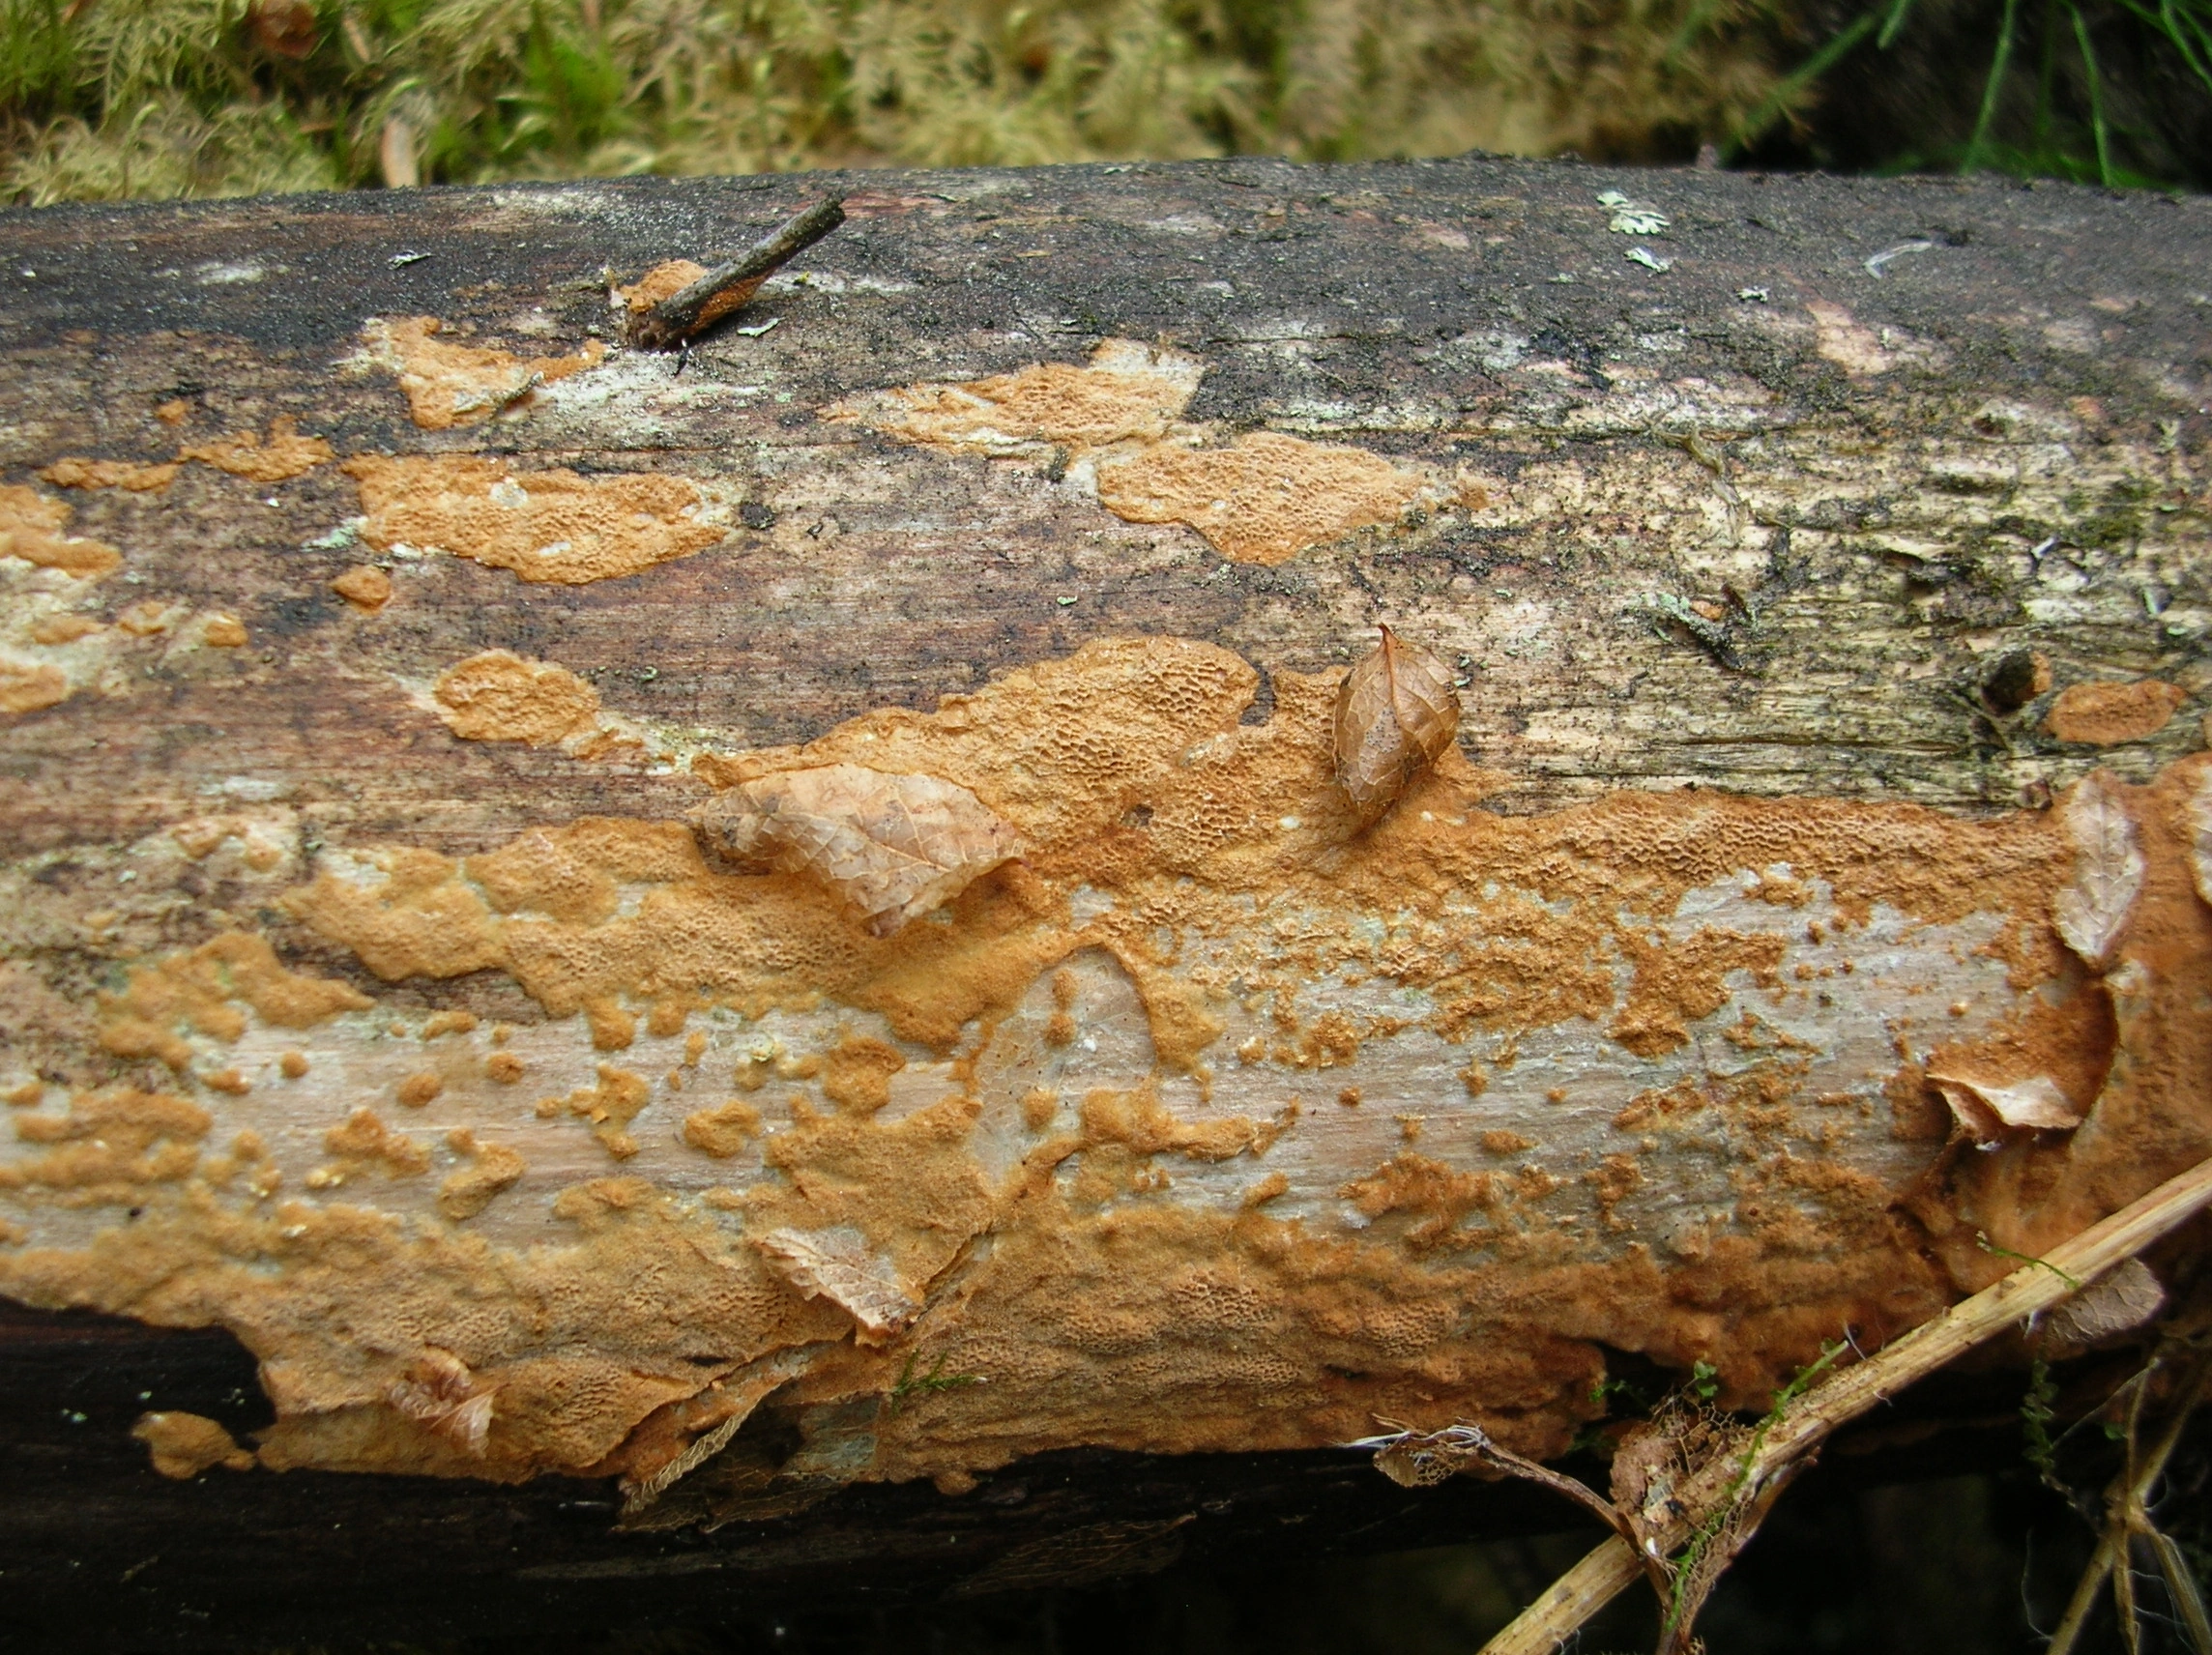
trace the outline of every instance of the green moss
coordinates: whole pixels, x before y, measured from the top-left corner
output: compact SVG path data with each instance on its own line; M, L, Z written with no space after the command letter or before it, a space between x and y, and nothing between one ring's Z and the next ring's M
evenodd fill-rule
M1919 26L1908 0L1876 0L1827 39L1810 32L1808 0L0 0L0 195L16 201L208 195L416 180L426 183L637 173L739 173L847 164L1004 164L1272 153L1317 160L1488 151L1635 161L1686 159L1703 141L1732 149L1813 118L1829 82ZM2130 183L2131 128L2101 100L2116 74L2212 90L2212 0L2094 0L2095 13L2054 0L2032 18L2014 0L1971 0L2005 19L1972 141L1936 161ZM2151 44L2131 57L2098 58L2093 41L2122 25Z
M373 183L410 160L422 183L629 173L747 172L839 164L1004 164L1270 152L1320 160L1491 150L1645 160L1677 155L1695 134L1723 132L1769 96L1777 0L1726 0L1685 50L1675 45L1694 0L1409 0L1386 11L1345 0L0 0L0 173L17 201L218 194Z

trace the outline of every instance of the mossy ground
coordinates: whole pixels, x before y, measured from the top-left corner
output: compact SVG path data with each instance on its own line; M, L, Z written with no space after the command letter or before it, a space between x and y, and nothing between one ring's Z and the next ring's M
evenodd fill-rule
M1267 153L1319 161L1486 151L1633 161L1686 160L1705 145L1768 160L2001 168L2122 183L2197 181L2212 139L2212 0L0 0L0 197L30 203L639 173L743 173L852 164L1022 164Z

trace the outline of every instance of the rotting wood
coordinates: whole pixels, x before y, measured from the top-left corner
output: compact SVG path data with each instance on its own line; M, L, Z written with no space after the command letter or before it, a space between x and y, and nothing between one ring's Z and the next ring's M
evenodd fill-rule
M606 287L743 221L776 222L822 181L610 185L0 218L18 286L0 321L0 546L10 1113L0 1288L23 1299L233 1329L257 1354L278 1418L251 1441L260 1466L621 1477L672 1524L783 1508L857 1480L930 1477L949 1492L1054 1448L1289 1449L1467 1414L1528 1454L1563 1445L1616 1350L1718 1368L1730 1400L1762 1396L1845 1324L1890 1337L1999 1273L1974 1237L2032 1254L2211 1150L2205 992L2205 370L2185 269L2212 247L2205 206L2000 186L1650 175L1469 161L1314 172L1274 164L880 177L806 270L763 285L760 332L705 334L684 361L622 350ZM806 867L739 875L708 860L684 817L709 798L836 765L946 783L1019 835L1024 852L883 939ZM1382 622L1464 676L1460 736L1363 835L1332 777L1336 687ZM1598 192L1664 194L1676 255L1666 274L1624 265ZM1941 250L1875 284L1856 255L1942 220Z

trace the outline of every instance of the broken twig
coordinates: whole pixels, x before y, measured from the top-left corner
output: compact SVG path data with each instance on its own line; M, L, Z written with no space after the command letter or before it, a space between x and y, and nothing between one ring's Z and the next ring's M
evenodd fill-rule
M779 267L845 222L842 197L831 197L794 217L742 254L706 272L676 293L631 317L627 335L632 346L650 349L673 349L716 320L742 305Z
M2073 1295L2073 1283L2086 1284L2153 1244L2212 1204L2212 1159L2188 1171L1902 1337L1860 1363L1842 1370L1773 1414L1747 1454L1717 1454L1673 1494L1674 1521L1652 1524L1645 1548L1671 1553L1702 1534L1708 1534L1792 1471L1835 1430L1984 1341ZM1591 1551L1487 1644L1480 1655L1551 1655L1609 1601L1648 1571L1648 1560L1616 1535Z

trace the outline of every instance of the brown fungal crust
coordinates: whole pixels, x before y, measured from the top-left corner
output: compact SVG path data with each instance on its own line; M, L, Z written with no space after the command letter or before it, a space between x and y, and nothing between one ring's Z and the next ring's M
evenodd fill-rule
M2153 679L2128 682L2079 683L2067 686L2053 701L2044 722L2048 732L2060 740L2107 746L2143 739L2162 731L2188 697L2176 684Z
M1 858L0 1292L235 1332L260 1360L276 1415L260 1462L505 1479L576 1471L664 1491L775 1392L787 1483L928 1475L950 1489L1017 1455L1101 1442L1158 1452L1305 1445L1467 1416L1529 1453L1568 1441L1613 1349L1717 1368L1730 1401L1757 1400L1845 1329L1877 1342L2006 1267L1990 1246L2032 1255L2212 1150L2212 770L2173 693L2135 690L2095 749L2045 734L2051 675L2201 692L2203 432L2192 315L2166 253L2205 240L2201 212L2077 192L1945 182L1941 210L1973 232L1939 290L1860 277L1823 297L1837 224L1930 211L1917 186L1794 180L1804 218L1746 224L1764 185L1723 172L1663 181L1703 198L1698 254L1663 279L1684 325L1618 308L1625 290L1543 286L1588 240L1587 175L1469 161L1317 175L1255 161L1232 184L1211 169L932 182L773 298L782 326L669 360L595 349L606 313L579 278L665 256L671 202L742 199L718 186L429 193L404 210L439 250L361 303L452 316L385 329L349 374L329 367L356 334L253 215L153 208L130 303L11 334L1 510ZM1337 779L1340 670L1377 614L1482 675L1463 753L1382 697L1401 791L1371 818ZM866 810L800 800L858 845L863 878L764 828L793 776L849 769L986 811L968 846L870 871ZM284 407L345 452L276 489L246 486ZM155 277L232 240L270 255L260 290ZM1039 326L974 270L1032 232L1060 252L1012 269ZM708 795L744 821L735 865L684 818ZM1071 334L1110 277L1123 340ZM2051 274L2051 225L2114 256ZM59 261L78 256L33 214L7 233ZM2071 316L2120 277L2149 302ZM199 461L153 485L188 419ZM1465 226L1444 258L1412 213ZM1230 291L1193 299L1196 253Z
M341 469L358 480L365 515L361 537L379 552L401 547L441 550L513 572L526 582L577 585L640 573L669 560L692 555L722 540L728 530L695 482L655 473L585 477L564 467L523 472L502 460L470 455L384 457L365 454L347 461Z
M326 1116L331 1160L300 1161L236 1130L262 1096L85 1093L24 1111L0 1186L27 1239L0 1255L12 1294L235 1325L267 1361L280 1414L264 1461L507 1477L600 1466L646 1484L690 1452L695 1397L777 1371L800 1403L888 1398L907 1365L988 1381L911 1395L875 1416L859 1475L958 1475L1058 1443L1244 1448L1336 1440L1378 1410L1428 1420L1473 1412L1531 1452L1557 1447L1583 1410L1603 1344L1712 1363L1748 1396L1846 1323L1874 1338L1913 1323L1993 1267L1973 1236L2027 1253L2212 1147L2201 1099L2212 1035L2184 1010L2212 979L2212 915L2191 883L2198 761L2147 789L2096 781L2144 860L2140 888L2107 945L2115 1002L2060 941L2051 915L2079 867L2069 810L1971 822L1907 806L1633 794L1529 818L1485 812L1482 780L1447 744L1371 831L1353 838L1331 748L1343 681L1277 672L1273 719L1241 725L1256 677L1235 654L1185 641L1129 638L1018 672L932 714L887 709L807 745L713 760L741 854L766 853L767 873L722 872L684 824L586 818L461 860L408 848L327 857L289 912L390 980L504 972L549 1018L534 1031L421 1019L422 1040L365 1042L385 1017L237 944L144 968L107 1011L123 1043L252 1075L311 1048L284 1107ZM826 775L915 801L988 792L1023 863L883 937L763 822L792 776ZM1992 1152L1951 1160L1947 1101L1994 1114ZM362 1105L427 1076L442 1082L402 1134ZM68 1244L38 1239L50 1214L141 1210ZM539 1102L488 1073L489 1055L525 1055ZM406 1330L432 1325L466 1385ZM722 1070L746 1101L692 1100ZM692 1364L704 1329L723 1361Z

